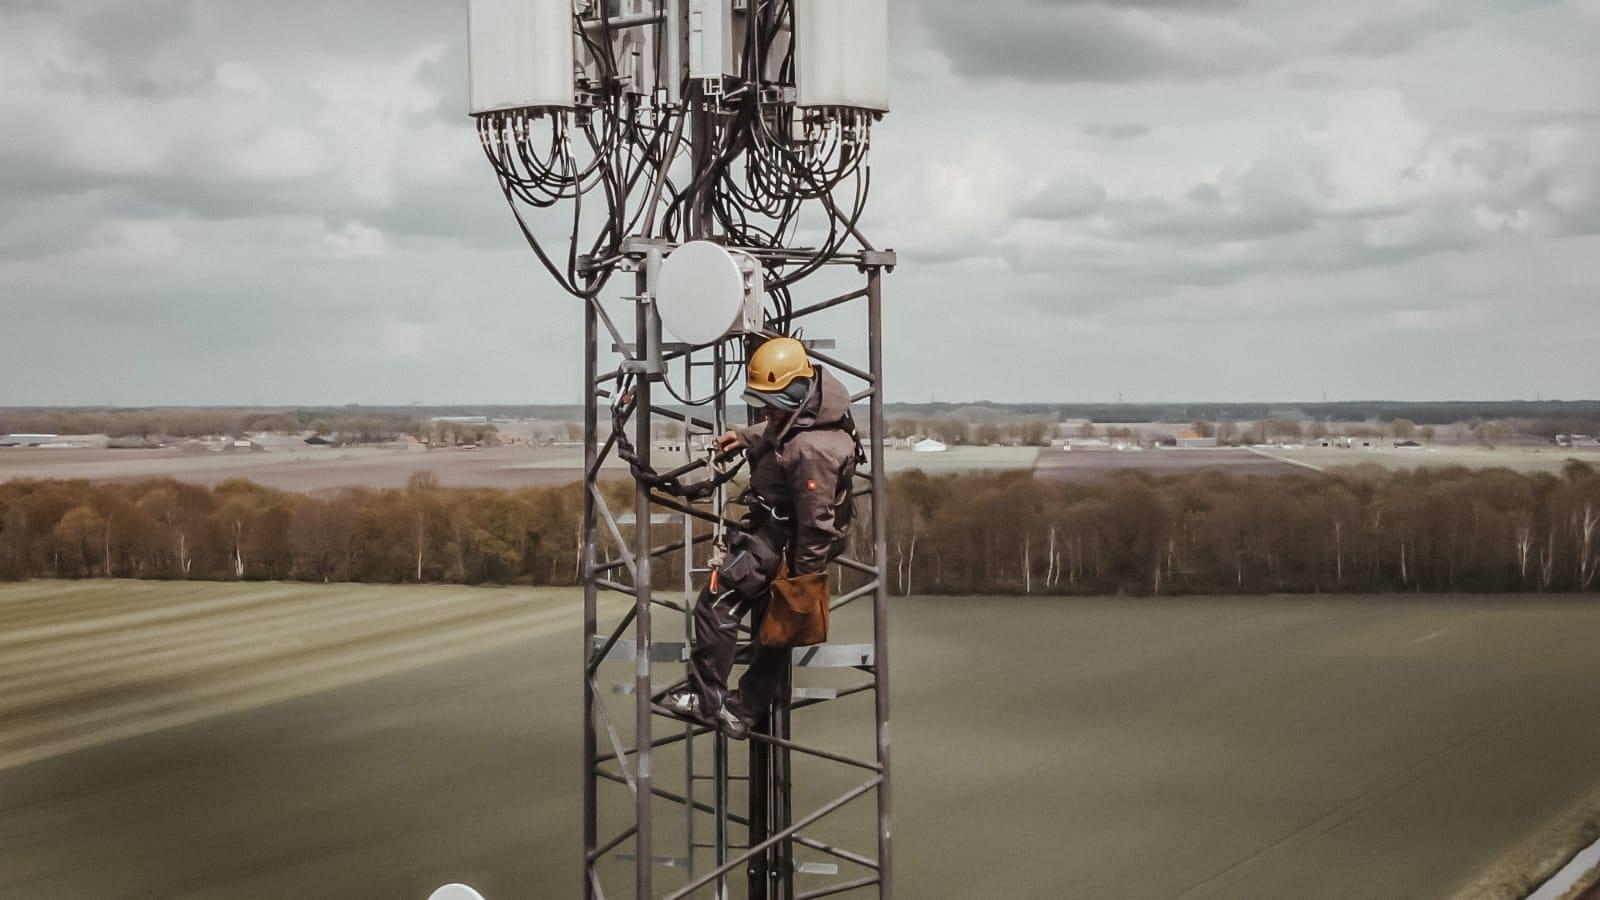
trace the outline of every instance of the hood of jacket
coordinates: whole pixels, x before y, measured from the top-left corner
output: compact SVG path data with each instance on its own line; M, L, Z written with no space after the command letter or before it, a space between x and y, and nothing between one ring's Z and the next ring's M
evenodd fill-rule
M814 366L819 388L809 401L795 416L789 432L818 428L840 427L850 414L850 400L848 392L844 385L828 371L820 366Z
M847 430L846 424L850 417L850 399L846 388L840 381L820 366L816 366L817 391L812 394L804 406L791 417L754 424L741 431L747 445L750 459L753 463L772 450L788 444L795 435L808 431L823 429Z

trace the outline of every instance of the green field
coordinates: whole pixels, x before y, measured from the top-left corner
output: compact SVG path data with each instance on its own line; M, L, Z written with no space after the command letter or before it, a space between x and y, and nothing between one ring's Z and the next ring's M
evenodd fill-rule
M1411 597L1056 600L953 598L896 600L892 620L897 873L900 898L1449 898L1600 787L1600 679L1594 678L1600 604L1533 597ZM420 898L448 879L477 883L492 899L576 896L579 810L578 609L573 591L406 587L42 582L0 587L0 898L257 897Z

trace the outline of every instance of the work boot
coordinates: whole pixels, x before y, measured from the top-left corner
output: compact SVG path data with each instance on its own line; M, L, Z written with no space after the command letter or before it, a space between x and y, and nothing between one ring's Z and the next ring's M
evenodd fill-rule
M725 705L719 709L715 723L721 733L734 740L746 740L749 734L750 727L741 717Z
M681 717L699 722L703 722L700 705L700 699L697 693L688 689L679 689L662 698L660 704L664 709Z

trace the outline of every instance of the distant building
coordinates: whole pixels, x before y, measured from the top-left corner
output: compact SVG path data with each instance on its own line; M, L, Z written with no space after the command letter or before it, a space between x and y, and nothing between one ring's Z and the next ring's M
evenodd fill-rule
M1316 438L1311 441L1311 446L1347 449L1374 449L1378 447L1379 438L1371 436L1360 436L1332 435Z
M913 452L943 452L948 449L946 444L936 439L930 437L917 442L912 447Z
M31 433L15 433L0 437L0 446L12 446L35 447L55 440L59 436L55 434Z
M7 444L14 438L24 438L18 445L46 449L107 449L110 445L110 438L103 434L63 434L59 435L12 435L7 437Z
M304 449L305 440L298 435L263 432L248 435L252 450L267 451L279 451Z
M1175 438L1175 443L1178 448L1183 449L1213 448L1217 447L1217 440L1215 436L1203 436L1193 431L1180 431Z

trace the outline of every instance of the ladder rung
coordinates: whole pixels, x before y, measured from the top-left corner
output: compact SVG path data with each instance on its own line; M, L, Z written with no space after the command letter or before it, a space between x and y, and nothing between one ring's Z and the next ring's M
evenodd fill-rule
M659 349L664 352L686 352L692 350L695 346L686 343L669 341L664 341L659 344ZM614 341L610 344L612 353L625 353L630 357L634 355L637 345L634 341L620 344ZM644 298L641 296L625 296L620 299L637 301Z
M804 687L797 687L792 689L792 698L796 700L805 700L809 699L822 700L838 699L838 689L830 688Z
M873 644L822 644L793 650L793 665L798 667L831 668L870 666L875 663L875 649Z
M675 513L651 513L649 519L652 524L670 524L680 519L682 515ZM617 525L634 525L637 521L636 513L621 513L613 518Z
M689 860L685 857L678 857L657 855L652 857L652 865L670 868L688 868ZM622 852L614 856L620 861L634 861L638 859L637 854L630 852Z
M689 660L689 645L685 642L653 641L651 645L651 659L655 662L682 662ZM611 648L606 657L606 661L619 662L633 662L637 655L637 642L631 639L619 639ZM591 635L591 646L597 650L605 644L606 638L600 635Z

